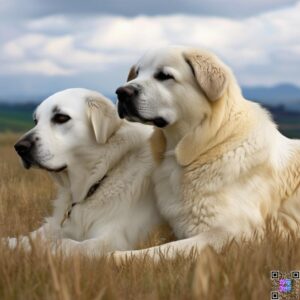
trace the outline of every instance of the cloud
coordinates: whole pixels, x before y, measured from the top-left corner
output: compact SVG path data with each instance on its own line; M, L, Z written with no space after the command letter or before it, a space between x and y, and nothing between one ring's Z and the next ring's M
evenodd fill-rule
M85 83L92 82L95 88L99 88L111 94L119 83L121 78L125 78L127 70L145 50L154 46L163 46L169 44L184 44L208 48L214 51L224 59L234 70L240 82L244 85L269 85L281 82L288 82L300 85L300 80L298 67L300 62L300 27L300 3L294 5L255 16L242 19L233 19L222 17L196 16L188 15L142 16L130 17L106 15L75 16L71 15L53 15L40 18L18 21L11 36L3 38L3 45L0 49L1 76L17 76L20 81L20 75L41 76L38 80L57 77L70 84L72 77L76 83L81 81Z
M11 73L16 74L14 73L21 74L37 74L51 76L70 75L73 73L72 70L68 70L65 68L63 68L49 60L43 59L39 60L35 60L18 63L13 63L8 66L7 65L6 71L9 75Z

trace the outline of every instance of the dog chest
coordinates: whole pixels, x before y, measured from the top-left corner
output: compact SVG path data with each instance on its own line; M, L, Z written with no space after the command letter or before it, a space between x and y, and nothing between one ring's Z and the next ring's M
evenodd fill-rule
M181 191L182 179L182 168L178 164L174 156L167 156L158 168L154 173L154 181L157 198L158 205L160 212L163 216L170 224L178 237L180 234L176 228L178 225L180 215L182 211Z

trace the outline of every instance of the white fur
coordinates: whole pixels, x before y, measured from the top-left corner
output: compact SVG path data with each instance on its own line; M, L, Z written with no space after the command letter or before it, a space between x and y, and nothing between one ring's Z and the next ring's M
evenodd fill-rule
M95 92L83 89L70 89L55 94L44 101L37 109L35 114L38 121L37 126L21 138L25 138L29 134L39 139L35 156L39 163L45 167L57 168L63 165L68 165L65 170L57 173L51 172L53 178L57 184L58 194L54 204L54 210L52 216L47 218L43 226L29 235L18 239L8 238L9 247L14 248L18 243L26 249L30 249L30 239L39 238L48 243L53 252L62 251L66 254L78 252L88 255L99 255L109 251L134 249L139 241L143 241L151 230L161 221L155 202L151 177L154 165L150 150L148 139L152 131L152 127L139 124L133 124L119 119L111 103L101 95ZM51 123L54 106L72 118L65 124L57 125ZM105 175L107 175L95 193L90 197L85 199L90 187ZM72 202L79 202L72 210L70 216L61 224L65 213Z
M163 118L168 122L167 126L160 130L160 136L165 139L165 149L158 149L159 156L163 156L154 175L155 186L160 212L170 223L179 241L140 251L120 252L115 253L116 257L123 258L127 255L141 255L148 254L158 260L161 252L171 258L178 252L186 254L193 248L200 250L207 245L211 245L218 250L230 239L234 238L238 241L252 237L255 232L263 232L267 217L274 218L284 235L289 229L299 230L300 220L300 141L289 139L281 135L267 112L257 104L243 98L239 87L231 70L214 55L207 51L182 47L167 47L149 52L133 67L139 71L134 78L125 85L139 86L139 96L132 100L138 112L137 116L128 116L129 120L141 116L141 122L145 119L152 120ZM176 79L160 81L155 79L156 71L166 68ZM160 139L159 146L164 144Z

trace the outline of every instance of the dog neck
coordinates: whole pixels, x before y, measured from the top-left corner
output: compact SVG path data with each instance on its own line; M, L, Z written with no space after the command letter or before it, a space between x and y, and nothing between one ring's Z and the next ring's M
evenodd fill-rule
M251 120L245 112L251 113L251 104L243 98L239 92L231 92L229 89L221 99L211 104L211 113L205 116L195 119L189 118L188 122L178 122L169 128L168 127L161 130L162 134L160 138L165 138L164 153L171 156L172 152L180 166L186 166L203 156L204 162L207 158L207 153L214 152L219 146L225 149L234 147L234 141L242 139L241 133L245 135L252 127L249 120Z
M177 123L167 128L163 129L164 135L166 139L166 152L170 152L174 151L176 147L179 142L188 132L190 128L190 124L186 122L182 121L181 122L177 122Z
M84 202L94 195L100 186L107 177L105 174L103 178L99 180L90 187L87 194L84 199L80 202L71 202L66 210L60 224L62 227L64 223L68 218L70 218L72 210L75 206Z
M110 138L106 144L98 144L91 146L87 146L77 149L72 158L66 170L60 173L53 175L59 187L62 191L68 190L73 203L80 203L84 201L90 190L97 182L109 174L109 173L127 153L136 149L145 143L150 136L152 130L150 127L139 124L131 123L124 121L122 125Z

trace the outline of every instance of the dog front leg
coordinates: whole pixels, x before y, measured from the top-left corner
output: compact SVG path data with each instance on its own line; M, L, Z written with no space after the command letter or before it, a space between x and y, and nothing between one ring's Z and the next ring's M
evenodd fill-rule
M32 243L38 240L45 242L45 241L49 239L50 236L53 236L50 226L47 222L46 224L44 224L38 229L32 232L27 236L12 237L4 238L1 239L3 244L7 245L10 249L14 249L19 247L24 250L30 252L32 247Z
M91 257L97 257L102 256L107 253L113 250L111 246L106 239L98 238L94 238L82 241L78 241L64 238L57 241L56 243L52 245L52 254L56 255L57 254L62 254L63 256L80 255Z
M116 249L122 249L122 247L118 247L118 245L114 244L109 238L105 237L97 237L86 240L82 241L78 241L66 238L58 240L52 244L52 254L56 255L57 254L61 254L65 256L69 256L71 255L78 254L89 257L98 257L108 253Z
M112 253L112 257L118 263L134 258L139 258L148 257L157 263L161 258L174 259L178 255L188 257L194 253L197 254L201 252L206 246L210 246L214 248L218 253L222 248L229 240L231 235L228 233L220 229L213 229L202 233L193 237L181 240L176 241L162 245L145 249L140 250L128 251L116 251Z

